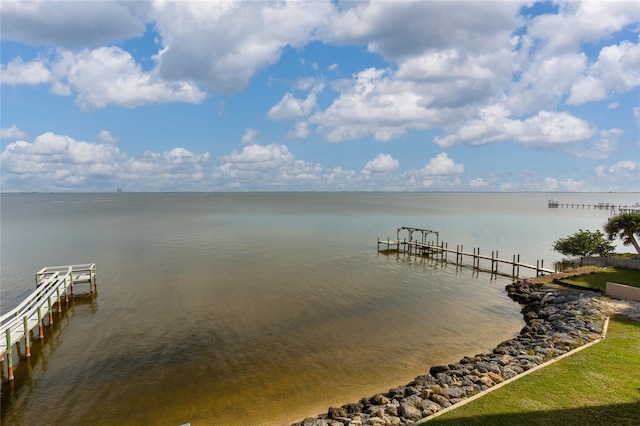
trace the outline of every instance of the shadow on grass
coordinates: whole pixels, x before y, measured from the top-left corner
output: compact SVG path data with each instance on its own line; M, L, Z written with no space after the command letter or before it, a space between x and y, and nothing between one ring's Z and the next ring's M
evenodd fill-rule
M617 404L547 411L535 411L523 413L496 414L483 416L448 418L449 416L437 417L425 424L429 425L455 426L460 425L503 425L507 426L518 425L562 425L566 426L573 425L607 425L640 426L640 397L636 403Z

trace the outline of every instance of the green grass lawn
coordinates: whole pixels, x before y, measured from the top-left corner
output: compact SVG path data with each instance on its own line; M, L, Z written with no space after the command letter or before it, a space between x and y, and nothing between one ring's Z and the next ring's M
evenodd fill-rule
M560 280L563 283L587 288L598 289L604 292L606 287L606 282L612 282L629 285L636 287L640 287L640 270L636 270L620 268L608 267L598 271L570 278L564 278Z
M640 425L640 323L620 320L611 320L607 337L604 341L517 380L480 398L432 420L427 424L448 426L462 425Z

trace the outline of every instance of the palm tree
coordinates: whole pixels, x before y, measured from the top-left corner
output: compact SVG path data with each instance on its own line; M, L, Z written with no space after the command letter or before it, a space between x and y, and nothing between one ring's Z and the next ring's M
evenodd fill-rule
M636 240L636 236L640 237L640 212L630 212L628 213L623 213L613 217L609 218L607 224L603 227L608 236L609 240L613 241L615 238L620 238L625 246L632 244L640 255L640 246Z

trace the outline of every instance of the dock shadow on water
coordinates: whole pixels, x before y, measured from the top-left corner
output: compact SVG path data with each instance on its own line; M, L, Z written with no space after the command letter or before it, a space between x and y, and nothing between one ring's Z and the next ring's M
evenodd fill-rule
M98 311L97 291L93 293L81 293L69 297L69 301L61 303L62 310L54 310L52 315L53 323L49 323L48 318L44 323L42 340L38 338L37 328L30 331L30 356L26 357L25 339L11 348L14 361L13 380L8 380L6 362L3 358L1 376L2 382L0 398L2 425L17 425L24 424L23 414L33 393L37 391L37 380L48 372L51 358L55 356L57 349L64 344L65 337L64 335L74 321L85 321Z

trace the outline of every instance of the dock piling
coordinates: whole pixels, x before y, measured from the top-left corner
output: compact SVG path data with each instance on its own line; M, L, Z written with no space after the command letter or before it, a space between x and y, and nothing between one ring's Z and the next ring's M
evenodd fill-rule
M472 262L471 267L475 270L481 270L481 262L491 262L490 267L484 268L492 274L500 274L499 267L499 263L511 264L511 276L515 278L520 276L520 267L535 270L537 276L547 273L552 273L555 271L544 268L544 261L538 260L535 265L521 263L519 254L513 255L511 260L503 259L499 258L499 251L495 250L491 252L491 256L486 255L482 255L480 247L474 247L471 253L465 252L463 245L456 245L455 249L448 247L448 243L438 239L435 241L427 241L426 236L429 233L435 233L437 237L439 235L436 231L424 230L416 228L409 228L403 227L398 229L397 240L391 240L387 237L386 246L386 251L396 250L398 253L404 253L409 255L427 257L435 261L444 262L448 262L448 252L455 253L455 262L456 266L463 266L465 257L471 258ZM401 230L408 230L410 234L410 238L399 239ZM420 231L423 238L414 240L411 236L414 231ZM380 251L380 244L386 244L378 239L379 244L378 248Z

